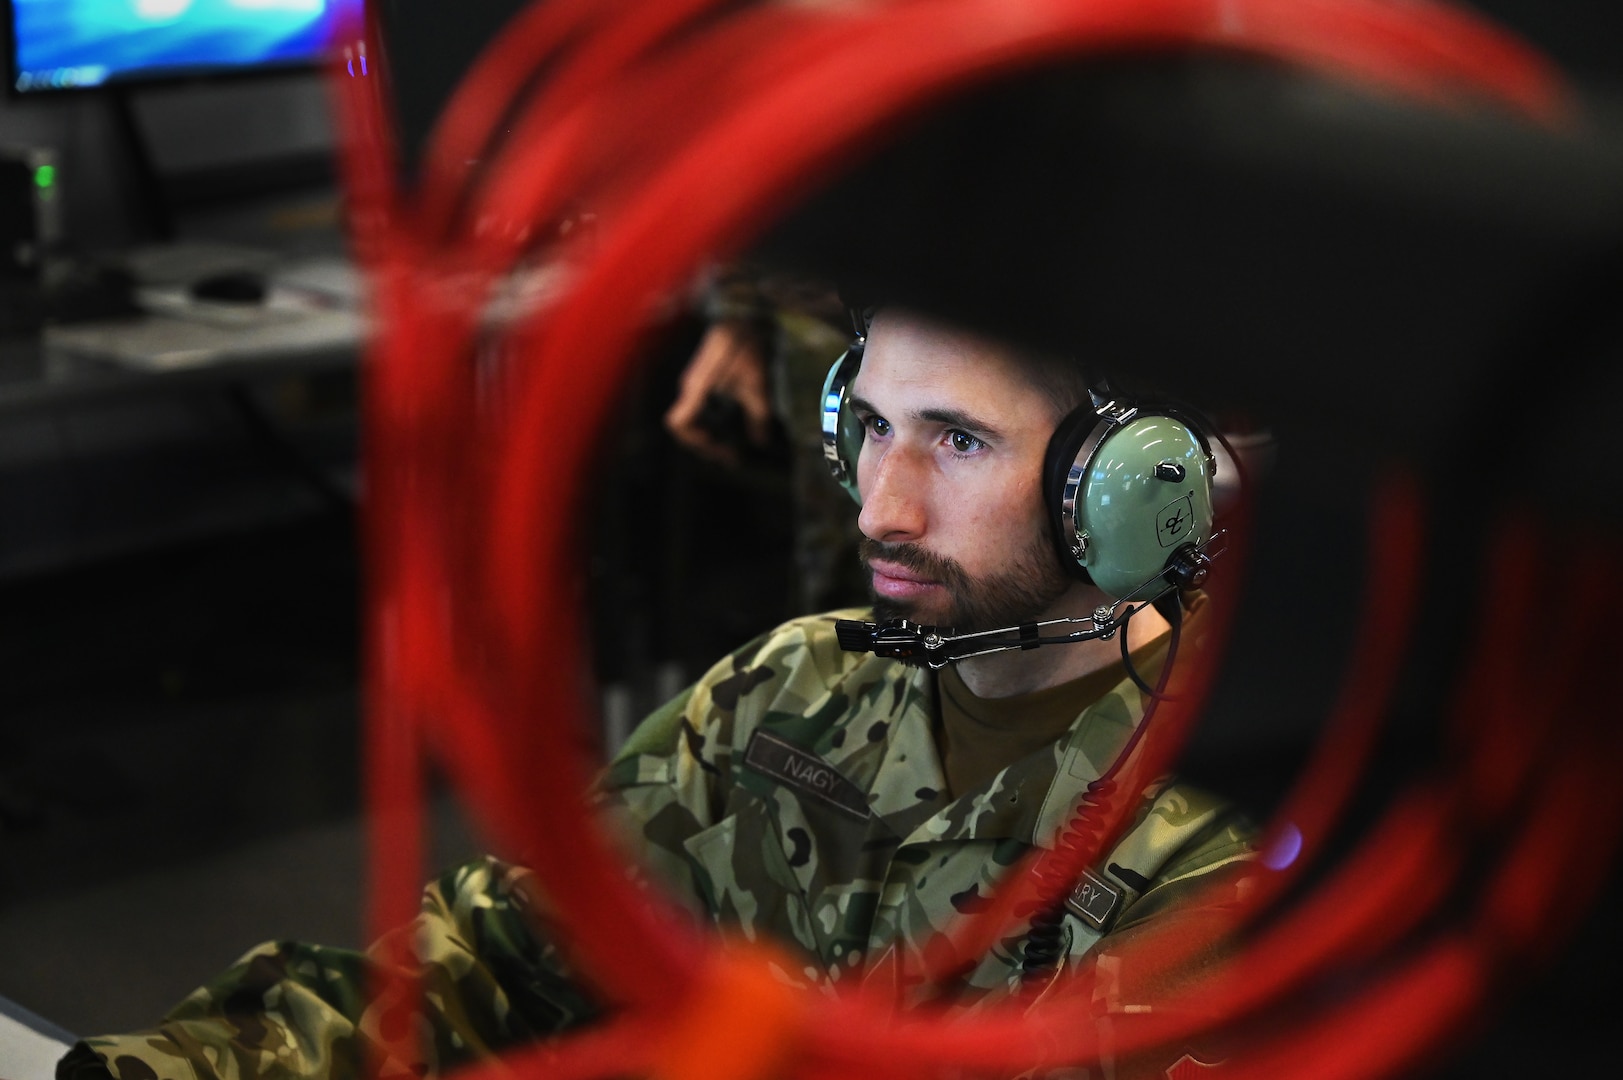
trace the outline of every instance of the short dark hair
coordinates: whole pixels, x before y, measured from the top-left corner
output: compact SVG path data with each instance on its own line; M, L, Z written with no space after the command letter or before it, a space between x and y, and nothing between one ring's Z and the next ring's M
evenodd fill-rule
M1074 357L1032 348L998 337L997 342L1006 347L1015 361L1027 374L1035 388L1054 406L1057 418L1063 418L1082 405L1091 401L1092 388L1086 367ZM876 302L850 308L853 326L857 333L866 338L876 313L885 305ZM961 327L973 333L980 333L967 327Z
M1016 360L1027 373L1035 387L1054 405L1058 417L1063 418L1079 407L1091 401L1091 387L1086 369L1076 358L1032 350L1017 346L1012 349Z

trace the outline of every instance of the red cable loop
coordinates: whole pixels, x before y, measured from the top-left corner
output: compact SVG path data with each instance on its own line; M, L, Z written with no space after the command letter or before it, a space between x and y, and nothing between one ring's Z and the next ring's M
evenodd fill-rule
M526 11L471 75L431 143L420 197L409 205L394 186L392 133L373 81L349 79L339 100L350 147L345 171L383 328L368 363L369 798L381 827L373 849L374 925L402 921L406 883L415 888L423 747L445 762L479 820L512 849L533 855L579 960L626 1011L605 1029L508 1062L521 1073L591 1076L648 1067L648 1017L691 992L707 945L632 890L580 797L589 771L571 722L591 695L576 622L574 536L564 509L584 505L583 472L650 312L706 259L739 249L780 207L885 123L958 89L1031 64L1119 49L1199 46L1288 62L1445 102L1466 87L1537 120L1567 117L1561 85L1541 59L1484 24L1440 7L1309 0L928 0L822 9L624 2L612 11L580 0L549 0ZM1311 1014L1260 1041L1246 1071L1311 1059L1318 1075L1370 1075L1411 1062L1478 1001L1483 945L1444 937L1334 1012ZM803 1047L800 1075L841 1074L900 1051L919 1076L940 1065L1023 1068L1039 1035L1048 1061L1097 1058L1098 1033L1076 1020L1077 988L1067 988L1030 1016L1004 1007L953 1025L884 1024L885 1010L859 994L797 1003L829 1037ZM1136 1046L1198 1030L1213 1017L1239 1019L1328 966L1346 967L1378 926L1377 904L1342 904L1320 889L1219 974L1247 973L1252 989L1201 1017L1137 1023ZM1349 687L1312 770L1286 805L1304 835L1321 837L1346 802L1401 648L1366 636L1350 669L1376 678ZM599 207L601 232L557 250L572 275L546 311L499 334L510 361L494 394L477 389L482 311L493 285L531 255L571 204ZM1418 863L1444 855L1443 830L1479 788L1521 787L1503 768L1513 732L1497 720L1475 783L1417 795L1388 814L1389 847L1404 856L1396 869L1354 860L1376 902L1395 894ZM1524 929L1558 897L1516 886L1522 873L1564 874L1579 853L1550 833L1560 792L1527 827L1484 911L1485 926ZM1151 740L1097 817L1057 843L1072 860L1094 855L1145 778L1166 765L1179 739ZM1387 521L1375 562L1398 558L1400 588L1370 598L1383 619L1413 594L1412 538ZM1570 751L1552 756L1542 790L1596 766ZM534 67L555 62L556 80L513 109ZM1176 967L1188 942L1141 948L1144 962ZM684 101L676 92L711 70L732 78ZM610 123L622 115L662 118L660 137ZM1197 701L1212 678L1209 663L1188 677ZM999 902L1031 895L1030 882L1011 882ZM1305 948L1280 932L1317 925ZM1445 873L1415 917L1446 896ZM965 942L999 924L996 917L964 930ZM475 156L492 164L475 176L464 163ZM504 121L524 137L499 144ZM1192 704L1169 727L1194 721ZM1505 666L1483 680L1513 678Z

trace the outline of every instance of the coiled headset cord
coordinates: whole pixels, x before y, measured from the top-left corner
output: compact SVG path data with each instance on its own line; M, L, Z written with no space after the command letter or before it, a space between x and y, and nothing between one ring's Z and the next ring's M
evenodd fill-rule
M1120 631L1121 656L1128 677L1150 699L1142 719L1105 775L1087 785L1074 814L1057 839L1053 855L1036 867L1039 894L1054 898L1033 917L1022 967L1022 984L1029 987L1048 977L1062 961L1063 921L1069 881L1059 880L1061 870L1076 861L1069 856L1098 839L1105 821L1111 819L1112 800L1118 795L1116 777L1151 724L1159 703L1171 699L1165 692L1181 640L1183 607L1175 590L1151 602L1168 623L1170 632L1167 653L1154 688L1146 682L1133 663L1128 644L1128 623L1139 607L1126 612ZM1217 425L1207 428L1221 445L1237 475L1239 491L1246 494L1253 490L1246 461Z
M1150 687L1133 666L1128 646L1128 621L1139 608L1135 608L1125 617L1119 634L1123 659L1129 677L1150 698L1143 717L1105 774L1087 785L1074 815L1060 833L1051 856L1035 867L1039 894L1053 899L1033 916L1022 965L1022 984L1028 987L1047 978L1059 965L1062 958L1065 905L1075 852L1094 846L1101 836L1105 822L1112 818L1113 800L1119 795L1117 776L1152 723L1157 705L1168 698L1165 691L1180 642L1182 611L1177 595L1171 594L1168 603L1155 605L1169 623L1170 635L1167 654L1155 687Z

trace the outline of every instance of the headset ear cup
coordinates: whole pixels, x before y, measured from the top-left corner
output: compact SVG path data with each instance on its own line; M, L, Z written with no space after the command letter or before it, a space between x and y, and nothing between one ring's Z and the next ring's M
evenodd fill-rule
M821 425L824 458L833 478L860 505L861 498L857 483L857 464L863 443L864 431L860 420L848 404L849 388L859 370L865 342L863 338L857 338L830 368L823 385Z
M1212 477L1213 461L1202 425L1180 410L1114 401L1067 416L1052 435L1044 467L1045 497L1063 565L1113 598L1145 597L1189 551L1197 552L1213 535Z
M1068 539L1070 532L1065 519L1064 494L1073 467L1079 465L1078 456L1084 443L1101 421L1091 402L1084 402L1061 420L1050 439L1045 455L1042 482L1042 489L1051 527L1051 536L1062 565L1069 574L1085 582L1092 580L1073 552Z

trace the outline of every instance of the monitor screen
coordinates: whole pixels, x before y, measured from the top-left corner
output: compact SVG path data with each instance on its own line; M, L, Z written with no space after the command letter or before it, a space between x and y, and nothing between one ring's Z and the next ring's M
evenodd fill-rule
M348 15L358 13L365 0L10 0L12 50L10 58L11 87L19 94L307 66L322 60L337 26Z

